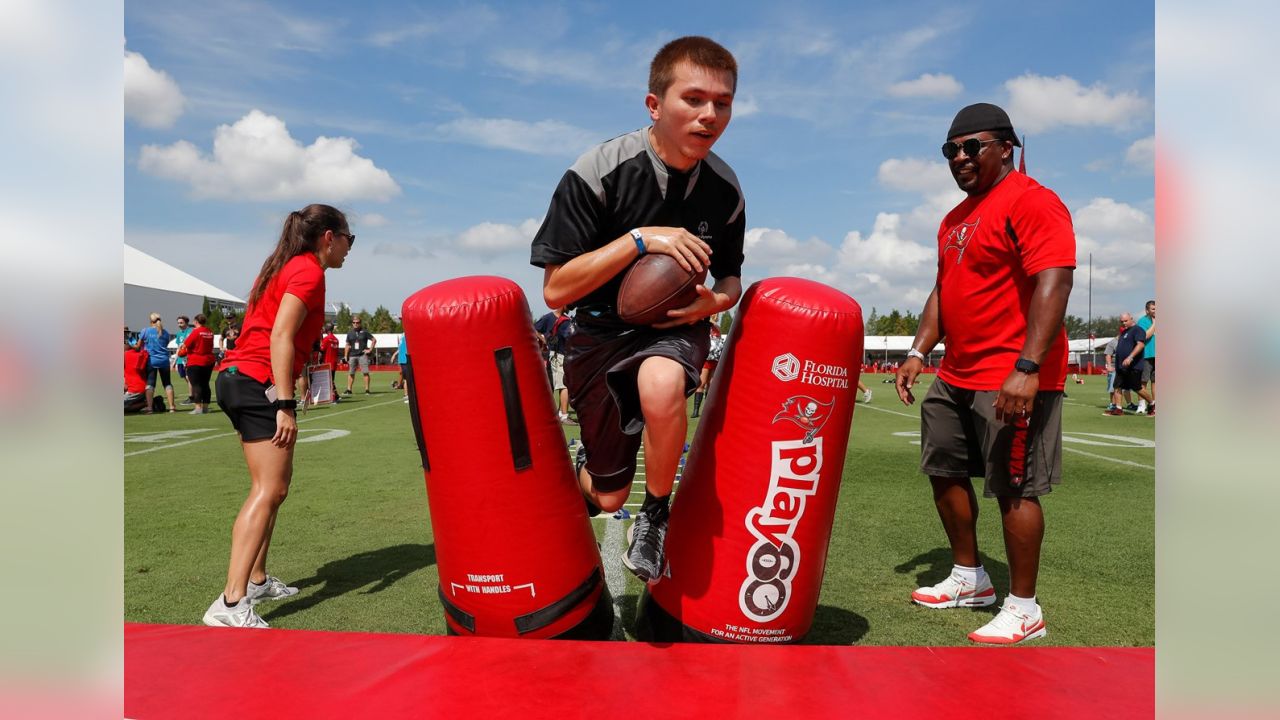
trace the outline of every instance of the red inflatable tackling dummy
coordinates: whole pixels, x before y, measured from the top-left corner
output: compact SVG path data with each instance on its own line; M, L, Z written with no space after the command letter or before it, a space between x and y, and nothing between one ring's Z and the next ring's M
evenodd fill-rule
M504 637L605 639L612 633L613 615L596 543L566 449L565 439L551 402L551 392L525 296L514 282L500 277L467 277L434 284L407 298L402 307L409 363L407 374L411 415L424 466L439 579L439 593L450 634Z
M673 503L665 545L669 573L641 599L637 631L644 639L755 643L799 642L810 629L817 606L856 397L864 334L861 308L851 297L822 284L797 278L776 278L756 283L745 293L720 365L712 381L678 492Z

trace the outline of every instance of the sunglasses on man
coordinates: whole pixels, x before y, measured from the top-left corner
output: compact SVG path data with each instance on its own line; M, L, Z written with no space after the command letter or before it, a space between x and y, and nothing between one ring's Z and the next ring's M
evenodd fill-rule
M962 149L967 157L972 158L977 156L985 145L1001 141L998 139L980 140L976 138L969 138L961 143L951 142L944 143L941 148L942 153L945 159L951 160L958 156L959 153Z

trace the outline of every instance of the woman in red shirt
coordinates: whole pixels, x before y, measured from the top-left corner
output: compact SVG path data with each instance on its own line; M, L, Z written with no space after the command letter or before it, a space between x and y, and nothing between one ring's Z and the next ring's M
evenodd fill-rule
M202 314L197 314L194 318L196 325L191 331L177 353L179 357L186 357L187 379L191 382L192 396L194 407L190 414L207 414L211 396L209 384L216 359L214 355L214 333L206 326L207 318Z
M344 214L329 205L315 204L289 214L275 250L263 265L253 287L235 349L226 355L216 383L218 403L239 433L251 480L251 489L233 525L230 559L225 589L203 616L206 626L268 627L253 609L255 602L292 596L299 590L266 573L266 560L277 513L289 490L297 431L295 385L324 321L324 270L341 267L354 241Z

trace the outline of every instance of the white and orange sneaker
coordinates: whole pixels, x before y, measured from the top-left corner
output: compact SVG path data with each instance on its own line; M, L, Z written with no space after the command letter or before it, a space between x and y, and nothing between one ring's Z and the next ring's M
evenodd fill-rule
M996 600L996 593L986 572L981 574L976 585L965 580L954 572L938 585L919 588L911 593L912 601L923 606L936 609L963 607L984 607L994 604Z
M991 621L968 636L971 641L984 644L1011 645L1046 636L1047 632L1042 611L1037 603L1033 614L1028 614L1018 609L1012 601L1007 599L1001 610Z

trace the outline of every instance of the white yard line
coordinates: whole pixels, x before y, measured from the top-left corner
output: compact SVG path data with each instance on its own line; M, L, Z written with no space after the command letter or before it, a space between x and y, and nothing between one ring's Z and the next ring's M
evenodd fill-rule
M1109 457L1077 449L1064 444L1062 450L1083 455L1093 458L1115 463L1138 467L1155 471L1155 466L1136 462Z
M1093 458L1119 464L1133 466L1155 471L1155 466L1127 460L1110 457L1081 450L1069 446L1064 441L1062 450L1083 455ZM858 409L864 408L884 413L906 417L918 420L919 416L876 407L871 405L859 404Z
M625 548L625 535L621 521L607 523L602 543L602 556L606 585L612 598L615 619L612 640L624 640L624 633L621 608L625 589L625 577L621 558Z
M179 447L204 441L226 437L236 436L237 432L232 432L206 436L159 447L155 447L124 453L123 457L129 457L142 454ZM369 406L364 406L327 413L322 416L305 417L298 420L298 424L319 420L326 420L344 414L397 403L403 404L403 396L397 399Z

